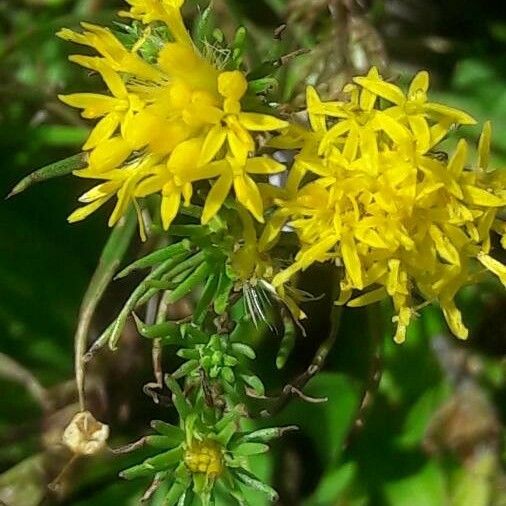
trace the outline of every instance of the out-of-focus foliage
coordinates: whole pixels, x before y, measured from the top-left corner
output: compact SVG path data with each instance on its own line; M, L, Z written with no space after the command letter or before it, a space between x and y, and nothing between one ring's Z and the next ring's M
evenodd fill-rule
M451 338L436 311L427 311L413 325L403 346L392 344L388 307L347 310L324 371L310 381L303 393L314 401L326 396L327 402L312 403L296 398L270 419L252 422L252 427L296 424L301 428L273 444L273 453L256 458L253 471L280 491L280 504L316 506L346 505L483 506L506 504L503 425L506 417L506 298L497 283L490 281L464 293L460 302L472 335L465 346ZM108 234L101 214L73 227L64 221L86 184L76 179L65 178L39 186L0 205L0 500L9 506L25 506L62 501L74 505L137 504L148 482L118 482L117 473L140 459L106 456L79 461L58 479L59 488L48 493L46 485L60 473L70 457L58 444L63 429L77 409L75 388L72 379L72 342L80 301ZM407 2L336 0L265 0L256 2L214 0L216 11L225 30L242 23L250 30L250 55L256 64L308 47L313 52L287 60L279 72L278 100L299 104L304 82L314 84L329 96L335 96L349 77L375 63L396 80L425 67L436 80L436 97L494 124L493 154L498 165L506 162L506 19L490 5L414 0ZM97 76L87 76L65 60L70 47L53 36L61 26L75 26L81 19L109 23L121 2L109 0L0 0L0 138L1 158L0 190L5 196L21 177L35 168L76 153L87 134L86 123L56 100L57 93L100 87ZM97 417L111 425L115 443L120 444L141 435L150 421L166 411L162 391L157 405L138 387L151 381L150 351L129 323L122 349L116 354L103 354L89 370L90 399ZM285 384L305 370L329 330L330 297L306 303L305 311L312 314L306 338L300 336L284 373ZM115 314L136 280L115 280L98 312L91 337L96 337ZM261 342L256 365L269 391L282 389L271 362L280 343ZM302 284L310 293L323 293L331 273L320 267L304 275ZM285 20L289 23L281 40L274 39L273 31ZM151 505L163 504L164 488L154 495ZM474 140L479 132L468 128L463 133ZM251 503L261 505L266 501L260 494ZM195 1L186 14L191 18L196 12ZM129 253L133 259L142 246Z

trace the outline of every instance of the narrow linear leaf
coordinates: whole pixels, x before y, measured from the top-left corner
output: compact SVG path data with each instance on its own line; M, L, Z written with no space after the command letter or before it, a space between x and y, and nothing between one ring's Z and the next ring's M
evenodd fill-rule
M191 251L191 246L189 240L183 239L182 241L164 248L159 249L129 265L116 275L116 280L125 277L134 270L146 268L165 261L169 259Z
M54 163L37 170L19 181L8 195L7 199L22 192L31 186L37 183L46 181L53 178L71 174L74 170L78 170L87 166L87 157L86 153L80 153L78 154Z
M281 437L285 433L291 431L298 430L298 426L292 425L291 426L260 429L256 431L246 434L240 438L241 443L242 442L256 441L263 442L268 442L274 439Z
M184 437L184 432L181 428L165 422L158 420L153 420L151 423L151 427L158 432L171 440L173 444L183 441Z
M85 355L90 325L97 306L106 290L123 258L131 242L135 232L137 223L135 210L131 207L125 216L120 220L111 233L102 252L98 265L87 289L80 307L78 324L74 338L75 348L75 371L81 409L84 409L84 384L85 380L84 367Z
M241 469L240 471L238 470L234 471L235 476L244 484L254 489L262 492L268 496L271 501L277 501L279 497L277 492L273 488L266 484L258 480L256 477L245 470Z
M269 446L265 444L252 442L247 442L239 444L233 451L233 455L244 456L250 456L260 454L269 451Z
M207 263L203 263L191 274L175 289L171 293L168 298L168 303L173 304L187 295L200 283L204 281L211 271L211 266Z

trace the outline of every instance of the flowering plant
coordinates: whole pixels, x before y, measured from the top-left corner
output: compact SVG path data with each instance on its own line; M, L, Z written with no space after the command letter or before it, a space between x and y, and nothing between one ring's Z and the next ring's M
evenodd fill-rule
M119 13L127 21L115 30L87 23L78 31L61 29L59 38L91 48L95 55L73 55L70 60L99 75L107 89L104 93L75 93L59 96L65 104L79 109L83 118L95 121L80 155L40 171L20 183L12 193L18 193L34 181L72 172L78 177L99 182L78 199L83 204L67 218L72 223L85 219L112 199L115 203L108 224L114 228L86 297L76 338L76 370L81 416L71 423L64 441L75 454L102 452L110 431L87 411L84 368L102 348L119 349L127 322L133 317L140 335L152 343L155 378L150 394L169 388L178 423L156 421L151 425L156 432L125 448L132 451L145 443L159 452L121 473L125 479L149 476L154 480L144 497L148 499L163 482L170 482L164 505L190 505L197 496L203 505L213 504L223 491L240 504L248 504L245 488L260 490L274 501L278 494L249 470L249 457L269 451L267 443L294 426L251 429L251 419L272 414L292 395L314 402L303 391L306 382L321 369L335 338L339 307L332 309L332 333L305 373L272 398L256 366L260 334L280 341L272 362L282 370L310 314L316 293L308 294L298 285L302 272L324 262L334 271L332 304L353 308L391 299L394 342L404 343L410 325L426 305L438 304L452 333L463 340L469 333L454 299L463 287L479 282L490 270L506 286L506 268L494 255L494 234L506 245L504 176L489 168L491 123L483 125L475 162L463 137L449 153L442 144L459 127L476 123L467 113L428 98L429 76L425 70L416 74L406 91L382 77L376 66L346 85L336 99L324 101L315 87L307 86L302 110L293 112L268 97L278 59L257 70L249 68L245 48L246 30L240 27L230 41L209 22L212 6L200 14L193 37L182 20L183 0L128 0L129 9ZM110 279L150 269L105 330L88 349L89 320ZM136 229L146 246L144 256L117 272ZM174 317L176 305L192 301L186 315ZM177 363L169 373L162 364L163 353Z

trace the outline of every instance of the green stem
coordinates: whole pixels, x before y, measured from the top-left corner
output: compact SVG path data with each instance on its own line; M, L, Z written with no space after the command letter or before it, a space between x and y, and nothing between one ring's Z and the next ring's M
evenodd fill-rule
M83 299L80 309L78 324L74 338L75 348L75 373L81 411L85 411L85 354L89 328L97 306L121 262L130 244L136 228L136 213L132 207L116 226L112 232L103 250L97 267L93 275Z

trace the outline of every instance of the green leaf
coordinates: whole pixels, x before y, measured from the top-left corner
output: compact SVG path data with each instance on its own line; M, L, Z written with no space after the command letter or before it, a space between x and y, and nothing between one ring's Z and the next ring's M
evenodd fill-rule
M177 481L172 484L170 489L165 498L164 506L174 506L179 500L182 497L188 486L188 483L182 483Z
M279 497L277 493L273 488L257 479L254 475L243 469L233 471L233 473L237 478L240 481L244 484L267 495L272 502L277 501Z
M320 481L317 488L312 496L307 502L306 506L317 506L331 504L339 504L340 500L342 500L342 495L351 484L358 471L358 465L354 462L350 462L335 469L332 469L326 472Z
M142 269L164 262L171 258L178 257L183 254L191 252L191 246L188 240L184 239L181 241L164 248L159 249L129 265L116 275L117 279L123 278L132 272L133 270Z
M153 420L151 423L151 427L164 436L171 440L172 444L176 444L182 442L184 438L184 432L181 428L165 422L158 420Z
M284 315L283 319L284 333L276 359L276 366L278 369L282 369L286 363L287 360L295 345L296 335L295 325L290 317Z
M291 425L291 426L260 429L243 435L240 437L239 441L244 442L253 441L268 442L274 439L281 437L284 433L289 431L298 430L298 426Z
M70 174L75 170L83 169L87 164L87 156L84 152L46 166L32 173L21 180L8 195L9 198L22 192L34 184L58 177Z
M216 26L212 2L210 2L208 6L197 16L193 31L193 39L201 52L205 53L208 43L211 39Z
M233 455L244 456L248 456L260 454L269 451L269 446L261 443L246 442L240 444L232 449Z
M144 461L143 465L155 471L160 471L169 468L175 464L180 462L184 454L184 449L177 447L179 448L172 449L168 451L147 459Z
M152 447L159 449L164 449L171 448L174 444L173 438L167 436L161 435L151 435L146 437L146 444Z
M404 428L397 442L404 448L418 447L422 442L426 432L427 426L437 410L448 397L450 393L450 389L448 384L442 382L434 387L426 390L411 408L405 419Z
M409 506L439 506L449 504L449 498L446 490L447 486L443 471L437 463L433 462L429 462L416 473L394 482L388 483L384 486L384 490L389 506L405 506L407 497L409 499Z
M214 309L217 314L223 314L226 309L227 309L229 298L230 293L233 287L234 281L228 275L224 269L220 273L220 279L219 277L218 287L216 291L216 295L214 301Z
M206 284L193 313L193 319L196 323L200 324L204 319L205 315L209 309L209 306L212 302L218 289L219 275L215 273L211 273L208 278Z
M257 395L261 396L265 395L265 388L262 382L259 377L255 375L251 375L241 374L241 377L247 385L253 389Z

